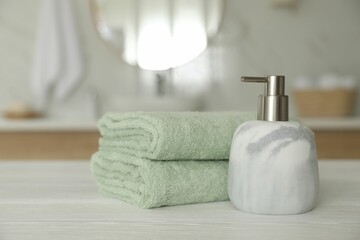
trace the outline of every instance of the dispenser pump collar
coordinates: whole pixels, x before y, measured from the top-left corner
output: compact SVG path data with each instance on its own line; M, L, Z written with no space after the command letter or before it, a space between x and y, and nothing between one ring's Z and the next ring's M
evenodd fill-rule
M285 93L285 77L277 75L269 75L271 76L259 77L249 77L245 76L241 77L241 81L243 82L260 83L264 83L264 93L261 95L259 95L258 102L258 117L257 115L258 120L271 121L288 121L288 97Z

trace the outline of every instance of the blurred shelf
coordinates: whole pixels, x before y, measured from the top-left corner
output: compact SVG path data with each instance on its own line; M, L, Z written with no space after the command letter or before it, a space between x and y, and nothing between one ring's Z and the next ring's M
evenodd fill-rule
M0 159L58 159L90 159L91 155L98 150L98 141L100 134L96 131L60 131L56 130L54 131L0 131Z
M78 119L74 120L46 119L12 120L0 119L0 159L85 159L89 159L92 154L98 149L98 140L100 136L96 126L96 121Z
M326 159L324 158L333 159L341 158L344 159L360 159L360 118L312 118L300 119L314 131L315 135L318 154L318 159Z
M0 159L82 159L89 159L91 154L98 150L98 140L100 136L97 129L95 121L85 120L53 120L45 119L23 120L11 120L0 119ZM327 118L314 118L312 119L302 119L315 133L318 155L318 159L360 159L360 118L329 119Z

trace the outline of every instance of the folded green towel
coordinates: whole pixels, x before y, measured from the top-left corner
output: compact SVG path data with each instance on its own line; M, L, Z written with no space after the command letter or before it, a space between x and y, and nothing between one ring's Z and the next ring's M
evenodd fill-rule
M190 159L199 160L203 159L210 160L228 159L233 133L242 122L256 118L253 113L225 112L210 112L154 113L135 112L122 114L116 113L110 113L105 115L99 122L98 126L101 134L104 138L100 139L100 151L118 151L133 156L156 160L188 160Z
M115 197L143 208L151 208L163 206L227 200L227 173L229 152L233 134L237 127L246 120L255 119L255 115L250 113L237 113L233 112L211 113L188 112L184 113L139 113L107 114L100 120L98 125L102 135L99 151L92 156L92 170L100 190L104 194Z
M227 181L228 161L224 160L218 161L198 161L194 160L184 161L155 161L123 156L122 160L116 159L111 159L111 156L98 152L92 156L92 171L96 178L97 184L101 192L106 195L118 198L124 201L138 206L142 208L153 208L162 206L217 201L224 201L228 199L227 188Z

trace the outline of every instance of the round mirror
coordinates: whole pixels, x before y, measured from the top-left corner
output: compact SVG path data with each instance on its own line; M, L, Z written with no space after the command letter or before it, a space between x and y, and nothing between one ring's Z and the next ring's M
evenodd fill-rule
M137 65L143 69L152 70L164 70L176 67L185 64L200 55L206 48L209 38L215 36L218 30L222 17L224 4L223 0L91 0L92 11L96 28L101 38L112 47L115 52L124 59L124 61L132 65Z

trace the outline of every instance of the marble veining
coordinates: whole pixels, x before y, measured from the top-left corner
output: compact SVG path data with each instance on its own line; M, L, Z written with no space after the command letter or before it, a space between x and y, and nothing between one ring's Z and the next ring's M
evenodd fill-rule
M241 125L237 130L234 135L230 154L228 188L229 196L235 207L245 212L261 214L296 214L306 212L310 210L315 206L319 185L318 167L316 153L316 147L313 134L310 129L298 122L280 122L250 121Z

